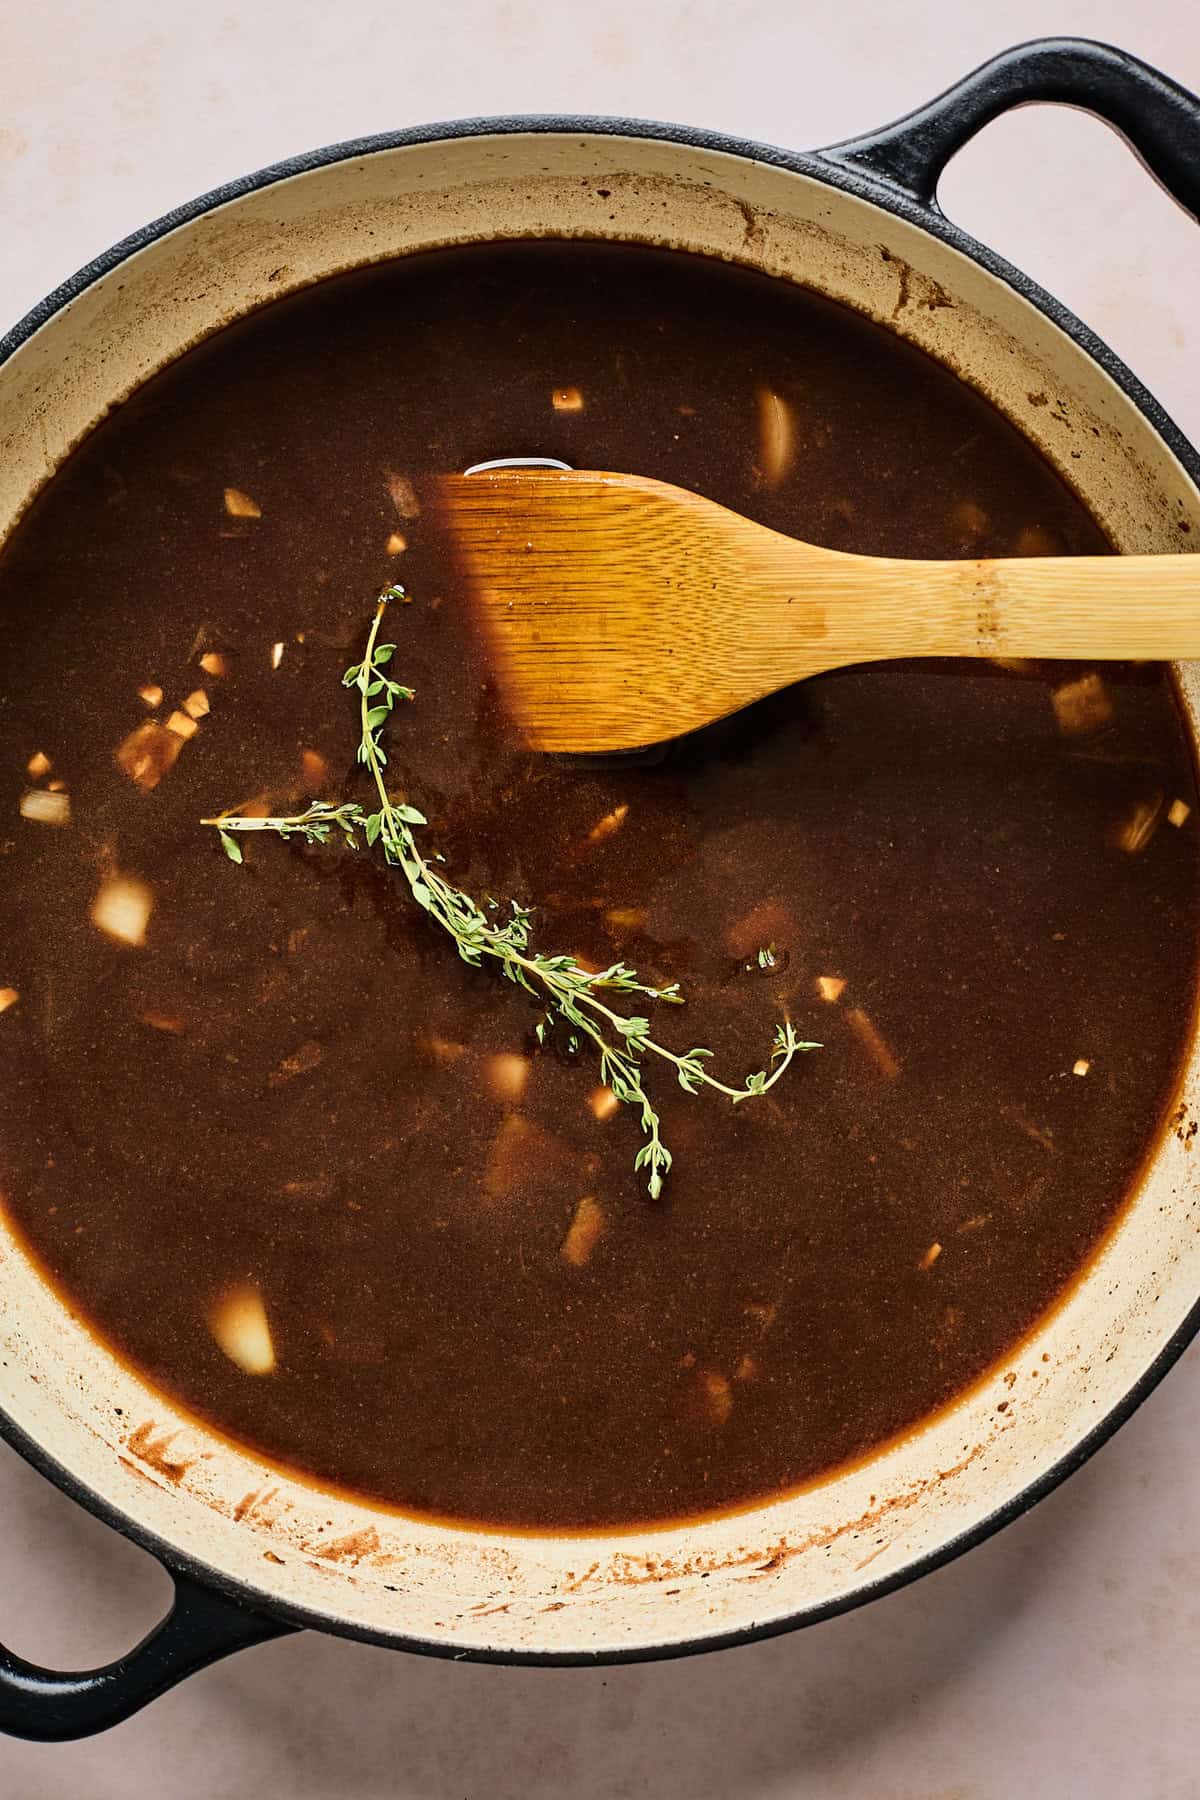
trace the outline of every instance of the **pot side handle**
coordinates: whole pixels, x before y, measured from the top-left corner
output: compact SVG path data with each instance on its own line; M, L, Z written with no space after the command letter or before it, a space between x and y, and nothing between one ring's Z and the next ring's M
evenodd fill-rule
M25 1661L0 1646L0 1733L50 1743L79 1739L116 1725L193 1673L235 1651L292 1632L293 1626L247 1609L173 1571L175 1595L170 1611L146 1638L125 1656L102 1668L74 1673L50 1671Z
M1043 101L1077 107L1104 120L1124 138L1154 178L1192 217L1200 219L1200 99L1157 70L1113 46L1087 39L1046 37L1004 51L921 108L880 130L817 151L820 157L881 180L935 210L937 184L950 158L992 120L1019 106Z

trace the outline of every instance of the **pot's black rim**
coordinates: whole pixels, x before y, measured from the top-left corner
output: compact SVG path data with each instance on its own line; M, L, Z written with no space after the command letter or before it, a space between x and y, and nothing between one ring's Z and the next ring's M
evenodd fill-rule
M126 237L64 282L0 339L1 364L40 328L104 276L165 235L232 201L297 175L395 149L491 135L545 134L649 139L754 161L800 174L859 198L926 231L1006 283L1066 334L1121 388L1195 481L1200 483L1200 455L1130 369L1080 320L1022 272L945 218L936 204L925 204L891 181L869 175L834 154L793 152L696 128L609 117L533 115L442 122L361 138L295 156L218 187ZM375 1629L280 1601L269 1592L230 1578L163 1539L96 1494L0 1410L0 1437L73 1500L157 1557L164 1565L248 1609L293 1626L454 1661L545 1667L604 1666L671 1659L750 1644L821 1622L881 1598L950 1563L1034 1506L1089 1460L1136 1411L1200 1331L1200 1298L1124 1397L1051 1467L979 1522L922 1558L822 1605L733 1630L671 1643L560 1652L465 1646Z

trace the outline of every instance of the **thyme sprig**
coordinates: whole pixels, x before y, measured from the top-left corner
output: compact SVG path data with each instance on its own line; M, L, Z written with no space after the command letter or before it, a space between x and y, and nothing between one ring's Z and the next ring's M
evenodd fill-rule
M253 818L231 812L201 822L217 828L227 855L237 864L243 861L239 835L261 830L322 845L337 831L356 849L360 830L368 846L381 845L386 862L402 872L414 901L450 935L462 960L473 967L495 964L506 978L546 1003L534 1029L540 1044L560 1021L572 1053L590 1043L599 1056L600 1077L620 1102L638 1111L644 1140L635 1158L635 1170L646 1170L649 1194L657 1199L673 1158L662 1139L660 1118L643 1082L643 1058L653 1056L674 1067L679 1085L690 1095L708 1087L736 1104L768 1093L798 1054L821 1046L800 1039L789 1020L777 1025L769 1067L749 1076L739 1088L726 1084L705 1068L713 1052L698 1046L680 1055L652 1037L648 1016L614 1010L604 995L637 995L668 1006L684 1004L677 982L659 987L647 983L621 961L595 973L567 954L547 955L530 946L532 909L510 900L504 918L496 900L481 904L447 880L437 865L441 856L423 854L413 833L428 823L418 808L391 797L384 773L389 760L381 738L397 702L412 700L414 692L387 673L396 645L377 641L389 602L408 600L403 588L393 585L380 596L362 661L346 670L342 684L359 695L361 733L357 759L371 779L378 804L372 811L351 800L338 804L316 801L300 813L284 817Z

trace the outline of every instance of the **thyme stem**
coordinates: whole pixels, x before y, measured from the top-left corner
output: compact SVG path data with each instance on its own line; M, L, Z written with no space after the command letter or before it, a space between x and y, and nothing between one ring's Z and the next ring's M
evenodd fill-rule
M599 996L605 992L636 994L664 1004L684 1004L676 983L659 988L642 982L635 971L618 962L601 971L588 971L572 955L546 955L530 948L530 909L510 901L508 918L501 923L491 901L492 917L469 895L452 885L419 847L413 830L428 823L416 807L393 799L388 789L382 733L398 700L412 700L413 692L385 672L397 646L377 641L389 601L408 599L402 587L391 587L381 595L368 634L363 660L346 671L342 683L359 694L360 736L357 759L371 777L379 809L368 813L356 802L314 802L302 812L285 817L253 818L230 812L201 822L219 830L226 853L237 863L243 861L238 835L266 830L285 838L298 833L311 843L324 843L335 829L355 848L360 828L369 847L380 843L387 863L401 870L414 900L453 937L459 956L472 967L495 961L506 978L550 1003L535 1029L540 1043L556 1015L568 1027L570 1048L578 1050L580 1035L593 1043L599 1056L601 1077L621 1102L639 1111L644 1141L633 1166L646 1170L649 1193L657 1199L673 1159L661 1136L660 1118L643 1085L641 1058L649 1054L674 1067L680 1086L689 1094L708 1087L736 1104L769 1092L798 1054L820 1046L799 1038L789 1020L778 1026L772 1048L772 1066L748 1077L740 1087L730 1086L704 1068L712 1052L699 1046L680 1055L650 1036L648 1018L616 1011Z

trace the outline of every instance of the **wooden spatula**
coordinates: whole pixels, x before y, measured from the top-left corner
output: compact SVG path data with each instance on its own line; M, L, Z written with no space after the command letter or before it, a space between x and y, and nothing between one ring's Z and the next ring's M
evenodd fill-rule
M694 494L650 479L619 473L506 469L442 479L434 485L435 502L451 531L472 594L481 609L511 716L524 743L547 752L598 752L641 747L694 730L788 684L836 667L895 657L930 656L1175 659L1200 656L1200 562L1185 554L921 562L830 551L771 531Z

